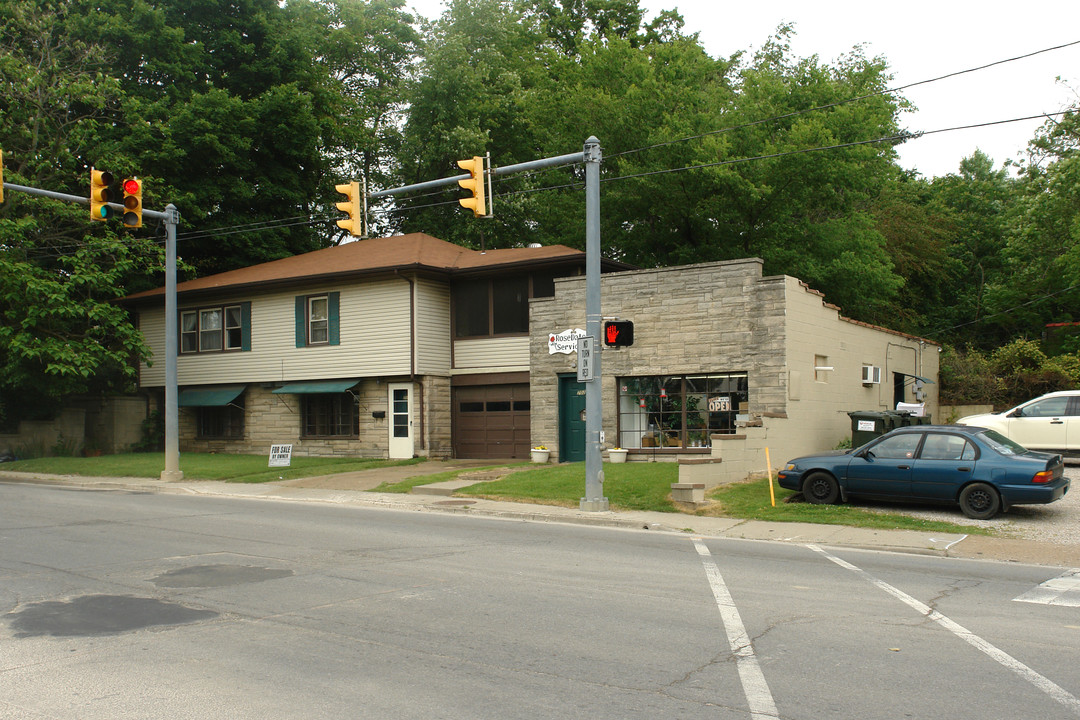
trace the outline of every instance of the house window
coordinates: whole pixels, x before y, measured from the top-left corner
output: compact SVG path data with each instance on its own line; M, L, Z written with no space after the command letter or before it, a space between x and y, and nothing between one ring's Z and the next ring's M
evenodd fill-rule
M308 344L326 344L328 340L328 300L326 296L308 298Z
M357 404L349 393L334 393L330 394L311 394L301 395L303 437L358 437L358 423L355 409Z
M623 378L618 379L618 445L624 448L653 450L706 448L710 446L710 436L714 434L734 434L736 414L745 412L748 401L748 381L746 373L720 373L714 374L675 376L654 376Z
M244 351L250 349L250 302L241 304L183 310L180 314L180 352L185 354L230 351Z
M489 280L459 283L455 285L453 293L455 325L455 337L469 337L486 336L490 334Z
M339 327L340 305L340 292L331 292L315 295L295 296L295 343L297 348L315 345L338 345L340 341Z
M493 335L528 333L529 315L529 279L526 275L517 277L501 278L492 280Z
M229 404L222 406L197 407L197 433L200 438L209 439L240 439L244 438L245 416L244 398L242 394Z
M485 337L504 335L523 335L528 333L530 298L554 296L554 274L548 273L535 275L514 275L489 279L460 281L455 283L452 289L454 313L454 338Z

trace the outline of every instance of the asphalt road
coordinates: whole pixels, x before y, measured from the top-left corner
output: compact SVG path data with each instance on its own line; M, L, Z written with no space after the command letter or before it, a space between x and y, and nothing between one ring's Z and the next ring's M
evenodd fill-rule
M1080 718L1080 590L1071 569L666 533L290 502L79 490L33 485L0 485L0 716L6 718L562 718L931 718Z

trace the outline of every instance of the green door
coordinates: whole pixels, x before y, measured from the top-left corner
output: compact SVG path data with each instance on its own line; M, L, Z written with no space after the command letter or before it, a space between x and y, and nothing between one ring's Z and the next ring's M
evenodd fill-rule
M585 418L586 402L586 392L585 385L577 381L576 376L559 376L559 462L583 462L585 458L585 448L586 426Z

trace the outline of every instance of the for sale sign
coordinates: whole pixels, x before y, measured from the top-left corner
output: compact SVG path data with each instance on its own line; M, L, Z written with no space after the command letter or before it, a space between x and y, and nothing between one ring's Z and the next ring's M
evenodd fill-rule
M272 445L269 456L269 467L289 467L291 464L291 456L292 444L283 444L281 445Z

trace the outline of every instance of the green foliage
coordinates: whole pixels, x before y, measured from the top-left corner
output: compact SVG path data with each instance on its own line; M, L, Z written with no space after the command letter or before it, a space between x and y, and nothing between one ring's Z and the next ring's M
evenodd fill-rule
M940 374L941 384L940 401L944 404L956 405L969 404L991 404L998 410L1006 409L1048 392L1080 388L1080 355L1066 355L1047 357L1036 342L1019 338L986 354L970 346L962 350L946 346L941 356Z
M600 138L605 149L602 241L606 255L645 267L759 256L768 272L796 274L859 318L877 322L891 316L903 280L894 271L885 240L865 208L895 170L891 145L855 145L812 154L800 151L896 134L900 102L878 93L888 81L884 60L865 58L857 49L833 66L791 56L786 27L751 58L710 59L695 37L684 34L679 16L669 13L646 27L637 0L591 4L542 1L456 0L434 30L413 94L402 154L405 183L446 174L457 159L490 151L494 165L502 165L577 151L590 133ZM487 223L462 223L456 204L400 213L398 228L429 232L463 245L497 247L533 241L582 246L581 219L584 214L580 169L504 179L496 187L497 219ZM533 190L562 185L574 186L561 192ZM673 173L651 173L694 166L702 169Z

